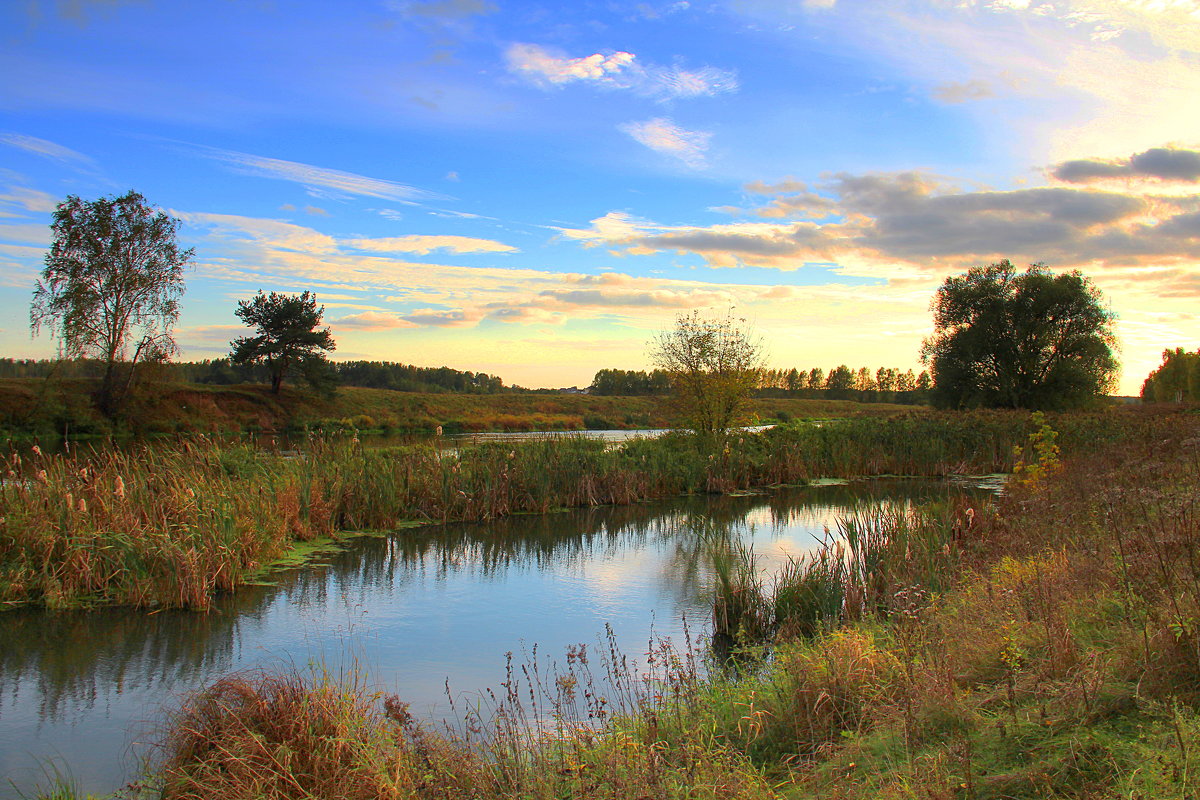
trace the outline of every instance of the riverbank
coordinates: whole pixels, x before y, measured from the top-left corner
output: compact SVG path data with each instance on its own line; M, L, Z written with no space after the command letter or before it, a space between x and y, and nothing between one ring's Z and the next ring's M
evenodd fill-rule
M514 665L512 678L481 710L467 710L450 731L419 725L399 698L379 693L353 674L306 670L231 676L186 699L167 723L151 786L164 797L292 798L525 797L836 798L1161 798L1194 796L1200 763L1200 649L1200 570L1191 556L1200 545L1198 426L1192 415L1141 418L1122 441L1101 443L1081 457L1045 458L1039 471L1026 471L993 506L915 509L877 522L882 542L902 540L901 525L940 527L939 557L916 568L907 548L844 574L839 612L810 635L779 629L768 661L742 661L736 672L704 672L686 651L653 645L641 674L630 674L620 653L575 652L552 674Z
M625 504L695 492L731 492L832 476L984 474L1008 471L1031 426L1027 414L983 412L837 420L817 424L791 423L758 433L740 433L716 443L685 434L633 440L615 447L580 437L478 444L443 453L436 444L367 449L354 437L311 437L302 452L273 452L211 439L191 439L123 449L48 454L32 448L10 453L7 478L0 486L0 608L28 604L54 608L102 604L207 609L214 594L259 578L275 564L294 564L303 552L356 532L394 529L408 523L480 520L567 507ZM1058 417L1064 449L1079 451L1135 434L1160 417L1135 411Z
M552 431L666 428L675 424L661 398L528 393L478 394L425 393L343 386L332 398L301 388L286 386L278 397L261 385L167 384L139 389L117 420L106 419L91 402L92 385L85 379L44 380L0 378L0 433L18 437L105 436L115 432L139 435L187 433L224 434L267 431L293 433L314 430L354 430L393 433L434 433L440 425L445 433L504 431ZM920 413L928 409L909 405L792 398L758 398L751 402L749 422L761 422Z

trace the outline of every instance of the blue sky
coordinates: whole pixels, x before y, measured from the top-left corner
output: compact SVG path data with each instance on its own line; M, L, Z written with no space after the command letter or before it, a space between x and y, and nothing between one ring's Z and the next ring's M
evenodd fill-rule
M0 280L0 354L49 357L55 342L29 334L27 311L56 204L70 193L89 199L134 188L181 220L180 238L197 252L176 334L185 358L219 357L242 331L233 310L258 290L316 291L344 358L372 358L486 371L527 386L586 385L600 367L645 368L648 341L686 311L734 309L755 324L776 367L915 366L934 291L946 276L1003 258L1085 272L1118 314L1124 393L1134 393L1165 347L1200 345L1200 102L1200 3L1180 0L966 0L955 2L745 0L545 3L498 0L365 0L345 3L37 0L0 7Z

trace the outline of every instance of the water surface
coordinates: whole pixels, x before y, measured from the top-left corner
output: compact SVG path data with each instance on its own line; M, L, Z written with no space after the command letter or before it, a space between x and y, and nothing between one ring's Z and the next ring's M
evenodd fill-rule
M88 792L108 793L132 778L167 709L182 696L234 670L318 662L336 670L351 664L365 671L370 681L412 703L413 713L435 719L447 716L446 684L456 697L470 697L503 681L506 652L519 658L536 644L542 654L562 654L569 645L595 643L610 625L623 652L637 659L653 634L680 639L685 617L693 633L702 633L709 623L712 570L704 558L699 529L715 527L753 547L765 572L812 549L854 502L899 503L965 489L925 481L893 480L791 489L751 496L682 498L673 501L515 517L490 523L435 526L357 540L326 564L280 574L275 585L250 587L221 598L211 614L166 611L152 614L119 609L58 613L20 609L0 614L0 797L15 797L43 782L46 764L58 763Z

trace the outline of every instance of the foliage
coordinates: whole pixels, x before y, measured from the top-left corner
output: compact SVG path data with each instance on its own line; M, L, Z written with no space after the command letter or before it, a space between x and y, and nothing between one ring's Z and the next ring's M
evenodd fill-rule
M887 402L905 404L926 403L929 384L928 373L923 371L918 377L912 370L903 371L893 368L879 368L873 373L865 367L854 370L844 366L831 370L828 381L822 369L805 370L772 368L761 370L758 384L752 394L756 397L781 397L848 400L859 402ZM646 371L603 369L597 372L589 388L590 394L597 396L640 396L669 394L671 386L668 374L660 369Z
M674 403L688 426L697 433L706 435L721 434L738 423L753 390L758 384L763 360L762 345L749 331L744 320L733 317L731 313L710 319L695 311L688 315L679 315L673 328L659 335L653 344L653 361L669 375Z
M1078 272L1055 275L1038 263L1019 275L1007 260L989 266L972 268L964 275L948 278L939 289L934 300L934 334L923 342L922 358L931 365L934 384L933 401L941 407L1073 408L1082 406L1110 388L1118 366L1112 350L1114 315L1103 306L1101 297L1090 281Z
M1141 390L1141 396L1144 401L1165 402L1200 401L1200 352L1188 352L1181 348L1163 350L1163 363L1146 378Z
M233 342L230 360L232 364L264 364L269 371L272 393L279 394L283 381L288 374L299 373L315 388L332 387L332 378L323 351L333 351L336 345L328 328L319 329L325 306L317 307L315 295L308 291L298 295L286 295L273 292L266 294L260 291L253 300L239 302L236 314L246 324L257 329L254 336L239 338Z
M134 368L141 361L166 359L177 351L171 330L179 315L179 300L184 291L183 270L192 257L193 249L180 250L176 241L178 221L149 206L142 195L132 190L123 195L85 201L71 194L57 206L51 226L53 238L33 298L30 317L34 334L44 325L61 340L63 354L69 359L92 355L104 364L99 401L106 415L116 412L133 378ZM117 369L120 362L129 362L126 370Z
M1042 412L1034 412L1031 421L1035 429L1029 436L1026 446L1016 453L1017 460L1013 468L1014 478L1022 484L1030 485L1038 483L1061 466L1060 451L1056 441L1058 435L1047 420Z
M602 369L597 372L589 388L590 393L599 396L627 396L664 395L669 393L671 387L669 374L662 370L654 370L648 373L644 371L631 371L616 369Z

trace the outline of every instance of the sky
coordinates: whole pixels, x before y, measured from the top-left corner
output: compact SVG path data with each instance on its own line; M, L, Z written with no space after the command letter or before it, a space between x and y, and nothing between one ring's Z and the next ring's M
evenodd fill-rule
M50 238L50 215L68 194L90 199L135 190L179 220L178 239L195 252L175 333L183 359L220 358L246 329L235 316L236 304L262 291L316 292L342 359L375 359L487 372L528 387L585 386L599 368L649 369L651 341L682 313L735 314L761 336L771 367L920 367L920 341L932 332L931 300L945 278L1003 259L1084 273L1116 316L1122 394L1136 394L1166 347L1200 347L1200 0L679 0L547 2L524 0L207 0L9 0L0 11L0 356L51 358L56 340L30 334L28 308Z

